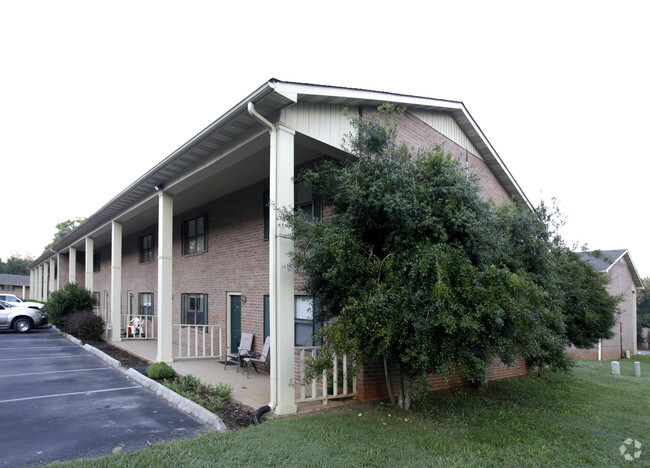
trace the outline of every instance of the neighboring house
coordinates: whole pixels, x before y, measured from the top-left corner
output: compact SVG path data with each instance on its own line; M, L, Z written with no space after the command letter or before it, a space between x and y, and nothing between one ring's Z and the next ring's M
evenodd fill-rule
M462 102L451 101L364 90L286 82L271 79L116 196L83 223L31 263L32 298L44 300L51 293L73 280L94 292L99 310L105 315L115 341L130 338L125 332L128 319L138 314L146 337L157 339L157 360L170 362L188 346L198 346L206 356L223 356L224 349L236 349L242 331L255 332L254 349L260 352L265 336L271 336L270 398L277 414L296 412L296 393L292 384L297 375L296 356L311 344L313 325L310 299L300 291L301 280L285 267L294 245L271 207L293 206L306 211L316 218L330 215L312 196L310 187L295 185L293 177L298 170L323 158L339 160L349 157L340 144L353 129L343 111L346 107L351 115L367 115L387 101L408 109L398 127L399 137L413 147L430 148L440 144L479 177L483 197L498 204L515 200L530 206L528 200ZM357 381L356 394L361 401L379 396L375 386L384 386L383 379L376 379L372 369L365 369ZM521 375L526 369L498 367L493 376Z
M0 274L0 292L12 294L24 300L29 299L30 285L30 275L2 274Z
M568 353L578 358L597 360L609 360L618 359L624 356L627 350L631 356L637 353L637 315L636 311L637 291L644 288L640 277L633 263L628 250L622 249L618 250L610 250L586 252L580 253L581 258L589 262L595 269L608 275L610 280L607 290L613 296L621 296L623 300L619 303L616 323L613 329L614 335L611 339L603 340L596 347L589 349L569 348Z

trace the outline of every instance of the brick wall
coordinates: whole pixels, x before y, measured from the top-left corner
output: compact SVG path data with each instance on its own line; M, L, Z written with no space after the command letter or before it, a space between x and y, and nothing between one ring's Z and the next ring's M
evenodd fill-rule
M414 150L426 150L441 147L444 151L449 153L465 167L466 153L469 160L469 169L478 176L481 196L487 200L491 200L498 205L511 199L506 191L484 161L480 157L466 150L409 112L405 112L404 116L399 122L397 126L398 140L405 143ZM366 107L361 109L362 116L366 117L371 113L376 112L376 108Z
M378 400L388 398L388 393L386 388L383 363L379 362L363 364L359 374L357 384L357 397L360 401L364 401ZM531 371L526 366L524 358L518 358L513 366L507 366L495 359L493 365L489 368L488 375L488 381L498 380L502 379L529 375ZM456 374L445 380L442 375L430 375L427 379L433 390L440 390L460 386L467 385L469 382L458 374ZM397 382L393 378L393 390L397 393ZM393 371L392 375L396 375Z

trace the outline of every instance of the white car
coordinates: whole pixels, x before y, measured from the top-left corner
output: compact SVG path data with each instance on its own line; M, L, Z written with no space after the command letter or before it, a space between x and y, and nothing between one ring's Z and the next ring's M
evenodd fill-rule
M8 294L0 293L0 300L7 302L12 305L17 306L22 306L40 310L44 308L44 303L24 301L16 296L12 294Z
M24 306L17 305L13 305L7 302L0 300L0 328L11 328L20 333L27 333L35 327L40 326L47 325L47 315L41 310Z

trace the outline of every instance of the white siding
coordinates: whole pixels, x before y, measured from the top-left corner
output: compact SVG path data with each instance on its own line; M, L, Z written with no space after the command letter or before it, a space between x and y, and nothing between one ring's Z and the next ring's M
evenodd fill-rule
M281 113L281 122L301 133L328 144L337 148L341 148L341 144L344 136L352 132L353 128L350 123L349 118L342 113L344 106L307 102L303 103L299 103L283 109ZM358 115L358 108L350 108L349 111L350 116L354 116Z
M461 128L451 115L446 113L417 110L409 110L409 112L439 132L452 141L475 155L480 157L480 153L464 133Z

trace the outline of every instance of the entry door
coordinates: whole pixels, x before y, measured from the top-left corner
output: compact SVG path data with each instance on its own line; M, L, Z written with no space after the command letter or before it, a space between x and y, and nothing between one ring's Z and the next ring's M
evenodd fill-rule
M230 295L230 332L231 352L237 352L240 343L241 331L241 295Z

